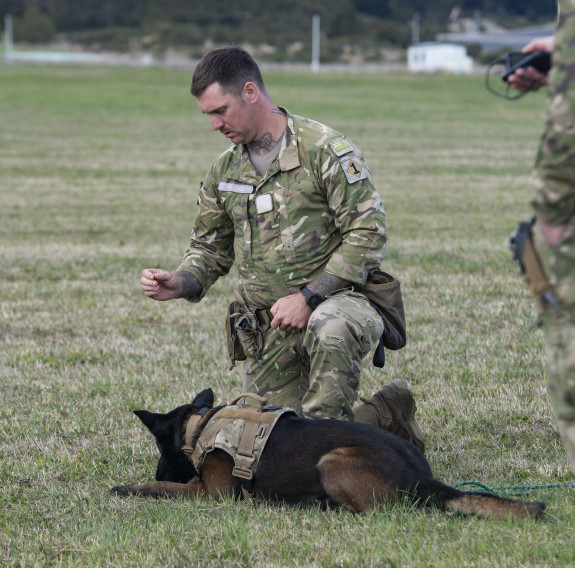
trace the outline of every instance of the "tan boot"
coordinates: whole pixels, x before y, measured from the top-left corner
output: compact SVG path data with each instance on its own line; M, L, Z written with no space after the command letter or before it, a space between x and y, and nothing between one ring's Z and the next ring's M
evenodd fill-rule
M412 443L423 453L425 448L424 437L414 417L416 410L416 403L406 381L399 379L395 379L379 391L369 400L364 399L354 407L357 422L368 424L382 428Z

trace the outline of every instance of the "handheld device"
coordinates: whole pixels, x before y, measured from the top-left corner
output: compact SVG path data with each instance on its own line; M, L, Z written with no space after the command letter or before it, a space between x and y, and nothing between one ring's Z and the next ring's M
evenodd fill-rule
M547 74L551 67L551 53L546 51L539 50L534 52L529 53L511 52L489 64L486 71L485 82L486 88L493 94L499 97L509 100L516 100L531 91L531 87L512 96L509 94L511 86L508 83L509 76L519 69L524 68L533 67L543 74ZM499 75L500 79L506 84L504 90L498 89L492 84L491 80L494 75Z
M520 68L533 67L543 74L547 74L551 66L551 53L546 51L539 50L531 53L520 53L512 52L505 55L505 69L501 77L502 80L507 82L508 77Z

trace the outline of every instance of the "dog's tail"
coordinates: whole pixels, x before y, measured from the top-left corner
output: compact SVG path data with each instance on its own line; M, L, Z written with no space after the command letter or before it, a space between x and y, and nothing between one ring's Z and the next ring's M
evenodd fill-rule
M465 515L473 515L481 517L500 518L524 518L528 517L537 518L541 516L546 506L544 502L524 502L510 499L491 494L475 492L464 492L433 479L419 483L416 492L419 502L435 506L448 513L459 513Z

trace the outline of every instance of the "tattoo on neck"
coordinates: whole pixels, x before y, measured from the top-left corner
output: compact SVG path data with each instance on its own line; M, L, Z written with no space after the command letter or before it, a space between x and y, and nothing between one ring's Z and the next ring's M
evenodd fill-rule
M265 132L260 139L249 144L250 149L255 152L259 154L264 154L269 151L273 148L277 141L275 140L270 132Z

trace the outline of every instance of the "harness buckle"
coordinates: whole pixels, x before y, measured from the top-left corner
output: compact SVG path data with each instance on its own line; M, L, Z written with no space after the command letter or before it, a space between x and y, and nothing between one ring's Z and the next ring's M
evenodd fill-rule
M235 465L232 471L232 475L241 479L250 480L253 478L253 471L248 467L241 465Z
M238 452L235 461L235 465L232 471L232 475L244 479L249 480L253 478L253 465L257 457L253 454L248 455L242 454Z

